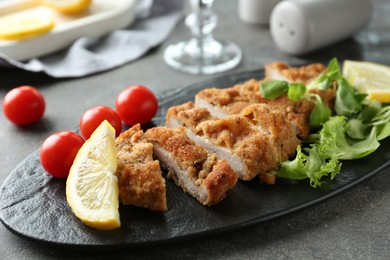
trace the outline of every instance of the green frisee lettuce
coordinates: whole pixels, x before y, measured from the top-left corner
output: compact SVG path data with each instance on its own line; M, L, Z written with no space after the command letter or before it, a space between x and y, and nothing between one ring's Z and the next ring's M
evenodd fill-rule
M368 155L379 148L379 141L390 136L390 106L383 106L379 102L367 100L367 94L359 92L354 88L343 78L338 60L334 58L329 63L327 72L321 75L306 87L302 84L273 82L263 86L269 90L260 92L275 98L283 94L287 93L290 100L298 101L303 98L307 98L315 102L315 106L310 115L310 125L312 130L321 129L316 133L310 136L311 145L305 149L298 146L295 158L281 163L279 168L275 173L277 177L296 180L309 179L311 187L319 187L323 183L322 178L328 175L332 179L339 173L342 165L341 160L347 160L358 159ZM306 91L314 88L323 89L336 89L335 106L336 116L331 116L331 110L324 104L319 96Z

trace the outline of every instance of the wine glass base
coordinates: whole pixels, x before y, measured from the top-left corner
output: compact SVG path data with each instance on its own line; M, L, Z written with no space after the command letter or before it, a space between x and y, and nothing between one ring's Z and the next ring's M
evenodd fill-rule
M226 71L233 68L239 64L242 58L242 50L235 44L228 41L220 41L213 43L216 48L204 48L203 51L196 51L190 46L193 42L189 41L187 42L181 42L168 46L164 53L164 59L167 64L174 68L174 69L192 74L212 74Z

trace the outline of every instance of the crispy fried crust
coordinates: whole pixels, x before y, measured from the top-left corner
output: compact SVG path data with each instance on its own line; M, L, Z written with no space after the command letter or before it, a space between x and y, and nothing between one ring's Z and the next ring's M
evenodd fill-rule
M217 203L226 197L226 191L234 187L237 182L238 177L236 173L231 168L227 161L223 160L219 160L215 154L210 155L204 165L205 170L199 175L207 175L204 179L203 184L208 192L209 196L208 200L204 205L212 205Z
M234 114L238 114L241 110L247 106L252 103L266 103L268 100L262 97L261 98L259 87L261 81L252 79L241 84L237 84L232 87L223 89L215 88L208 88L201 91L196 94L195 99L195 106L199 107L203 100L210 104L211 106L215 106L223 110L223 112L230 115Z
M210 206L219 202L226 197L226 192L236 184L237 180L237 175L225 160L219 160L215 154L210 154L203 148L197 145L187 137L184 128L179 128L173 129L165 127L155 127L146 131L145 138L154 144L156 156L158 156L163 166L169 170L168 178L172 178L178 186L191 195L204 205Z
M242 176L242 180L252 180L255 176L265 174L277 168L278 164L278 156L276 148L272 144L272 142L269 136L253 129L252 125L247 118L237 115L234 115L216 120L208 120L201 123L196 127L197 135L206 137L214 145L229 149L232 153L242 159L247 168L246 176Z
M224 89L211 88L200 91L195 97L195 106L207 108L213 116L221 117L240 113L243 109L252 104L258 103L267 104L270 108L280 111L286 115L288 119L292 122L298 131L299 136L303 139L307 139L310 134L310 128L309 119L311 111L314 109L315 104L311 100L303 99L297 102L290 100L286 94L274 99L269 100L262 97L261 96L259 88L260 81L254 80L250 80L244 83L236 85L230 88ZM333 111L333 106L335 98L334 90L330 89L326 90L313 89L309 91L314 94L318 94L326 105L328 105Z
M269 103L269 100L263 98L260 94L259 87L261 80L251 79L241 84L236 84L235 86L225 89L222 91L217 88L210 88L200 91L195 98L195 104L197 104L196 98L203 98L212 104L225 107L226 112L229 114L237 114L249 103ZM276 74L280 75L279 79L294 82L308 83L326 71L328 69L323 64L317 63L299 67L291 67L282 62L273 62L265 66L265 80L275 79Z
M318 63L310 64L306 66L296 67L291 67L286 64L282 62L273 62L265 65L265 75L266 79L276 79L285 80L291 82L301 82L306 84L308 83L321 74L327 71L327 67L322 64Z
M200 138L204 140L206 149L216 151L217 148L221 148L228 152L231 158L236 157L246 166L243 168L237 165L241 170L237 170L240 179L246 180L250 180L259 175L263 177L278 166L278 162L282 160L286 160L290 155L294 154L299 141L296 136L294 128L282 113L270 109L265 105L260 104L249 107L245 110L245 114L233 115L222 118L212 117L206 109L196 107L191 102L171 108L168 112L167 117L167 126L182 126L193 133L194 137L188 134L198 142ZM261 179L270 184L274 183L274 179L273 175ZM262 117L263 113L267 113L267 117ZM228 160L231 164L233 160Z
M168 109L166 118L166 122L173 120L178 116L176 115L182 111L186 111L186 113L182 113L180 118L181 122L181 125L186 127L191 128L192 131L195 131L195 127L200 123L203 121L211 119L216 119L216 117L211 116L209 111L208 110L204 108L200 108L194 109L194 104L190 101L181 105L173 106Z
M252 104L242 110L240 114L245 117L254 125L259 129L270 136L273 145L277 151L279 161L283 161L287 160L291 156L295 154L296 148L300 143L299 139L298 139L296 134L296 130L292 124L288 119L282 112L273 109L265 104Z
M167 211L166 195L165 180L162 176L159 161L154 161L152 156L153 152L153 144L145 142L143 138L144 134L139 125L136 125L123 133L116 139L116 143L118 152L118 165L116 175L118 177L119 199L123 204L137 206L147 208L154 211Z

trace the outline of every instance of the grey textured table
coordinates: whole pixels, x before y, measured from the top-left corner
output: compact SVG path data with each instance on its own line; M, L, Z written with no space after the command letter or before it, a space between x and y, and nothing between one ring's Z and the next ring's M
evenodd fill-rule
M123 258L168 259L175 258L204 259L336 259L390 259L390 169L387 168L374 177L337 196L317 205L263 224L240 230L199 240L192 240L156 248L146 248L106 252L66 250L50 247L21 238L8 231L4 226L0 224L0 259L106 259ZM158 92L193 83L213 76L199 76L189 75L174 71L165 65L162 59L162 53L167 44L189 37L189 32L184 25L180 24L165 44L151 51L139 60L113 70L80 79L56 80L40 74L28 73L16 70L0 69L0 97L3 98L6 92L13 87L23 84L36 85L45 96L47 103L47 110L44 118L41 122L30 127L18 128L7 121L1 112L0 119L0 183L3 183L8 174L29 154L37 149L47 136L56 131L75 128L83 111L95 105L106 105L114 107L115 97L125 86L135 84L143 84ZM216 38L231 39L243 48L244 60L233 72L262 68L264 64L277 60L293 63L306 63L316 61L327 61L331 58L369 60L390 65L390 2L386 0L374 0L374 12L372 21L367 28L349 39L311 54L300 57L289 56L279 52L273 45L268 28L243 24L237 19L237 1L216 1L215 10L221 20L215 32Z

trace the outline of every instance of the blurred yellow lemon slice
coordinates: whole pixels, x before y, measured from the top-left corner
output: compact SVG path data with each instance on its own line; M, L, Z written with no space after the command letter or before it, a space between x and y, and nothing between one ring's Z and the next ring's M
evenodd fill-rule
M42 3L63 13L70 14L74 14L83 11L88 8L89 5L91 4L92 0L42 0Z
M69 205L76 216L84 223L89 226L100 229L108 230L120 227L117 177L115 175L117 164L115 137L115 130L105 119L80 149L72 165L66 184L66 197Z
M342 71L344 76L351 85L359 89L360 91L368 93L370 98L377 100L383 103L390 103L390 67L380 64L371 62L346 60L344 62Z
M37 15L30 14L30 15L24 14L26 15L17 15L7 16L0 19L0 40L23 40L35 37L41 35L50 31L54 27L55 23L53 17L49 16Z

